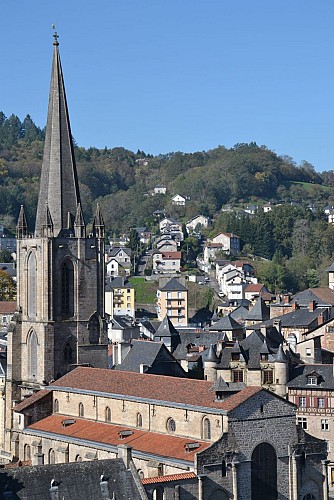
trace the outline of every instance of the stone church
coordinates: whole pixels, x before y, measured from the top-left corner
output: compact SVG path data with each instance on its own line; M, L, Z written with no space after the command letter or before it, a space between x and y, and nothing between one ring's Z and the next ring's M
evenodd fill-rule
M55 34L47 124L38 203L34 234L30 233L22 206L17 226L17 310L15 316L15 324L8 336L8 365L6 389L6 411L5 438L6 448L10 450L11 409L14 404L67 372L76 365L82 365L107 368L107 337L104 314L104 223L98 206L91 231L88 235L82 211L67 103L58 46L58 38Z
M12 478L23 481L22 496L17 493L16 498L37 498L24 496L25 485L38 469L48 477L53 472L49 498L74 498L66 494L62 474L75 468L72 463L125 458L142 498L157 499L239 500L258 499L328 500L327 473L327 447L324 441L308 435L296 422L296 406L262 387L247 386L242 380L225 382L219 377L216 382L111 370L107 369L107 337L104 314L104 224L98 206L91 231L87 234L81 204L63 79L58 47L58 37L55 33L49 105L39 199L34 234L30 235L23 207L20 213L17 227L18 295L15 321L8 338L8 367L5 396L5 450L9 461L23 460L30 465L26 473L12 474ZM106 492L108 478L101 474L99 488ZM17 484L4 474L12 492ZM112 481L123 481L119 473ZM113 498L122 498L114 491ZM94 494L86 498L100 498Z

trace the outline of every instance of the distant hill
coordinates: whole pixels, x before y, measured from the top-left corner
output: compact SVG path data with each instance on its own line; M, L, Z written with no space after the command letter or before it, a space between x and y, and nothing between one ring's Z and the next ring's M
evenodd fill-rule
M322 206L334 202L331 189L334 184L333 172L317 173L309 163L303 162L297 167L290 157L280 157L265 147L251 144L238 144L228 149L223 146L204 152L189 153L175 152L154 157L142 151L133 152L120 147L105 149L75 147L75 151L83 205L86 221L91 221L95 203L99 201L109 234L116 233L134 226L154 223L153 214L154 210L163 209L184 221L199 213L212 216L218 212L225 203L236 205L272 201L314 202ZM25 206L29 225L33 228L39 185L39 179L43 150L44 131L37 127L29 115L22 122L14 115L8 118L0 111L0 221L13 230L21 203ZM185 207L174 207L171 203L171 196L177 193L189 198ZM150 191L158 184L167 186L167 194L151 196Z

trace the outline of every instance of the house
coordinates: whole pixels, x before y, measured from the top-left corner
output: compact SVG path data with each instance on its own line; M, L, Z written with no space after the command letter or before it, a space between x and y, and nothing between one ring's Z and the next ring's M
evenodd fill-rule
M159 224L160 233L162 234L172 232L182 232L182 223L181 223L170 217L166 217L160 221Z
M29 398L16 405L14 409L16 452L18 459L31 455L33 463L73 462L121 458L127 459L126 469L136 470L151 498L164 498L169 490L173 498L175 491L190 498L200 498L204 500L236 498L262 498L290 498L290 491L296 492L295 498L323 498L327 487L327 470L324 464L327 457L326 443L296 426L296 409L295 405L260 387L225 382L220 378L216 382L138 373L78 367ZM135 493L128 492L126 498L136 498ZM284 420L284 432L273 432L273 429L281 429ZM122 482L123 475L115 476Z
M124 349L124 344L128 344L132 339L136 339L141 337L140 328L138 323L132 317L124 315L114 315L110 321L108 327L108 337L110 342L114 344L123 344L119 347Z
M116 277L122 275L126 275L126 276L130 275L131 271L131 258L132 252L130 248L122 247L112 247L108 253L107 272L107 276Z
M188 291L187 287L175 278L168 280L161 280L157 294L157 311L158 319L161 321L167 316L175 327L180 326L186 326L188 323Z
M175 205L181 206L185 206L186 202L186 197L184 197L178 194L177 194L172 197L172 204Z
M156 242L156 248L161 252L170 252L177 251L178 244L176 240L173 239L171 235L165 234L159 238Z
M11 254L16 252L16 238L5 236L4 235L0 237L0 250L6 250L11 253Z
M273 207L273 206L270 202L268 203L263 205L262 208L264 212L264 213L268 213L268 212L272 211Z
M264 284L256 283L252 283L248 284L244 291L245 298L250 301L254 301L257 297L265 295L265 296L270 295L270 293L266 286Z
M217 319L217 321L212 323L212 324L209 328L210 333L212 331L219 332L226 335L229 340L239 340L239 341L243 340L245 336L245 332L243 326L239 323L229 314L229 315L222 317L224 318Z
M145 226L141 227L136 227L134 228L138 235L140 243L144 244L145 245L149 245L151 241L152 234L150 230Z
M16 302L14 301L0 301L0 331L4 330L6 331L13 317L16 310Z
M258 206L256 205L249 205L245 208L244 212L250 215L255 215L256 211L258 210Z
M133 285L123 276L119 276L113 278L107 277L105 289L105 312L112 317L115 315L127 315L131 317L135 317L135 291Z
M214 243L222 243L223 245L224 251L229 254L236 254L240 253L240 237L232 233L226 233L222 232L210 240Z
M165 251L155 250L152 255L152 264L153 272L159 274L165 274L176 273L180 272L181 266L181 251L172 251L168 252Z
M328 444L329 474L331 489L334 490L334 410L333 406L334 396L334 388L333 365L317 364L302 364L293 368L290 376L290 380L287 384L288 394L288 400L297 405L297 421L302 428L312 435L320 439L326 440Z
M210 219L208 217L201 215L197 215L191 219L186 223L186 227L188 234L195 232L195 230L199 230L200 233L201 228L206 227L208 227L210 223Z
M167 191L167 187L162 185L158 185L154 187L153 192L155 194L161 194L165 195Z

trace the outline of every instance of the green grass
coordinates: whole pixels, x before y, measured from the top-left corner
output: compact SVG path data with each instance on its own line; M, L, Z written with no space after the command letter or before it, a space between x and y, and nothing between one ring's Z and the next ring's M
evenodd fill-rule
M331 191L332 188L328 186L325 186L320 184L303 182L299 181L285 181L281 183L288 188L291 187L293 185L298 185L302 186L305 190L310 191L315 187L319 188L324 191L327 192Z
M157 281L145 281L145 278L141 277L131 277L129 280L135 289L135 300L136 304L156 304L156 293L158 285Z

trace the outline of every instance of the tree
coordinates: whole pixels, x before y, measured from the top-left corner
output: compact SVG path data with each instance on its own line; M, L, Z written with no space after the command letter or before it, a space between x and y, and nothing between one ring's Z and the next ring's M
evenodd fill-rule
M8 275L4 270L0 270L0 300L5 301L11 301L15 300L16 296L16 285L14 281L11 276Z

